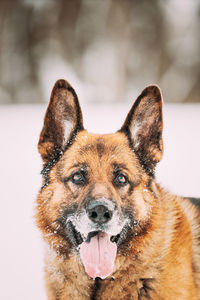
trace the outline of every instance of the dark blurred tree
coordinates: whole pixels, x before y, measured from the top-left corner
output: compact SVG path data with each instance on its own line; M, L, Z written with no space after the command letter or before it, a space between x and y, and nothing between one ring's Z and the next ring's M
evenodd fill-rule
M200 18L198 12L200 5L200 0L196 0L188 5L193 6L191 22L189 18L185 21L187 30L186 34L173 17L177 9L177 21L179 12L178 8L183 7L184 3L180 1L179 6L173 7L174 3L168 0L164 1L157 0L44 0L5 0L0 2L0 103L35 103L45 101L44 82L51 83L55 76L61 77L63 73L61 69L67 70L65 75L73 73L78 83L83 84L88 96L88 100L97 101L121 101L131 99L146 85L152 83L160 84L165 96L165 100L172 101L186 101L199 102L200 87L199 83L200 75ZM56 75L53 66L58 69ZM189 41L193 44L188 48Z
M187 97L185 100L185 102L200 102L200 1L198 1L197 18L198 21L195 24L195 38L197 41L197 55L198 59L197 59L192 71L196 75L193 84Z
M37 61L34 56L33 47L35 43L35 38L34 27L32 23L34 13L33 8L25 6L21 1L17 0L13 1L0 1L0 8L1 32L0 38L1 40L0 55L0 101L3 102L17 103L30 102L42 102L40 87L38 83Z

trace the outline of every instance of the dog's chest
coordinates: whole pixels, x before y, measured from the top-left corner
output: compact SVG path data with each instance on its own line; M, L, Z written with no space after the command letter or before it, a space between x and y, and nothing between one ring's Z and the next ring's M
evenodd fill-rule
M133 281L133 280L126 277L125 274L121 274L121 276L116 279L114 278L101 281L98 277L95 281L94 288L91 295L91 300L110 300L119 299L136 300L149 299L153 299L153 293L155 297L155 292L153 286L154 279L150 278L141 279Z

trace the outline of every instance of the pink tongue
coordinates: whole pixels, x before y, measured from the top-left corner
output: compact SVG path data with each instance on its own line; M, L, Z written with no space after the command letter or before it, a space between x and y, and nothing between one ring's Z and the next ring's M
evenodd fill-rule
M117 248L116 244L111 242L110 239L110 235L104 232L99 232L96 236L92 237L89 243L87 242L83 242L80 246L80 256L85 268L85 270L90 277L94 278L99 277L103 279L110 275L113 271L115 258L117 252Z

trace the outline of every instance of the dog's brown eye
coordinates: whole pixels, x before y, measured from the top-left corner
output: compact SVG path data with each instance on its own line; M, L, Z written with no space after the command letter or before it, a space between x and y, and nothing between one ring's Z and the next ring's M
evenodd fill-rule
M114 182L116 186L121 186L119 187L124 186L127 184L128 184L128 177L124 174L120 173L118 174L117 174L114 180Z
M86 181L85 177L83 173L78 171L79 172L76 172L71 175L71 178L70 178L73 183L79 185L84 185Z

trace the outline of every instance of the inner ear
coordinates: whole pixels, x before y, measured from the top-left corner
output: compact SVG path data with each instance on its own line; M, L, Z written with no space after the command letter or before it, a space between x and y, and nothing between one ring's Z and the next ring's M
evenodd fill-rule
M49 104L45 115L43 128L41 132L39 141L38 146L39 151L45 163L46 163L58 156L72 143L78 131L83 130L83 125L82 114L77 95L74 90L67 81L61 79L56 82L52 91Z
M153 175L155 166L162 158L163 149L162 132L163 127L162 112L162 98L160 90L157 86L153 85L144 89L135 102L130 111L120 131L125 133L129 139L130 145L133 149L137 155L142 165L148 173L148 174Z

